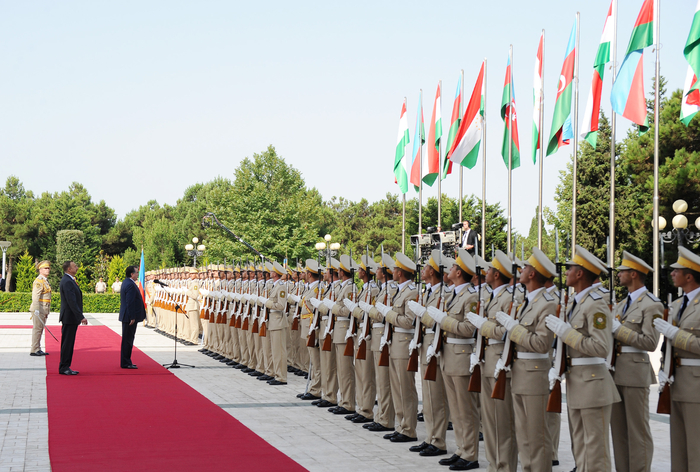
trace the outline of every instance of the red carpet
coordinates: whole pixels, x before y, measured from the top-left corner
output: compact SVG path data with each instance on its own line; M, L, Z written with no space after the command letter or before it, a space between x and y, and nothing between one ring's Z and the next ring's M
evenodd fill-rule
M47 391L49 430L49 452L53 472L106 471L208 471L231 470L270 471L301 471L305 469L262 439L230 415L200 394L135 347L131 360L138 366L138 371L119 368L120 336L106 326L81 326L78 330L72 368L80 372L77 376L58 375L60 347L52 338L47 339Z
M31 329L34 327L31 325L24 326L22 325L0 325L0 329L11 329L13 328L18 329L16 328L23 329Z

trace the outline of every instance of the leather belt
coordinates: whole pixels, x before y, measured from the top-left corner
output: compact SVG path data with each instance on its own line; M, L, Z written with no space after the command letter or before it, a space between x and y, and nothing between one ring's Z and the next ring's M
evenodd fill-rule
M474 338L459 338L447 337L445 341L449 344L453 344L468 345L476 343Z
M339 316L336 315L336 321L348 321L352 318L349 316L345 317Z
M385 325L382 323L373 323L372 326L372 328L383 328Z
M589 357L585 358L570 358L570 366L596 365L601 364L605 364L605 359L598 357Z
M399 333L410 334L414 334L414 328L408 329L398 327L394 327L394 332Z
M51 301L51 299L39 299L39 302L44 303L50 303Z
M700 359L682 358L678 358L678 360L677 365L684 366L700 366Z
M636 353L643 354L648 352L637 348L636 348L629 346L621 346L620 349L620 353Z
M492 339L488 339L488 345L504 344L504 341L500 340Z
M516 353L517 359L548 359L550 354L546 353L541 353L523 352L519 352L519 351Z

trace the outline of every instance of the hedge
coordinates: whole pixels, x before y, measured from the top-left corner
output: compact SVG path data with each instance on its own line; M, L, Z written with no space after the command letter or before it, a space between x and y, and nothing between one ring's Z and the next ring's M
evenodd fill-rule
M120 294L108 293L107 294L83 293L83 311L86 313L118 313L120 306ZM31 293L27 292L0 292L0 312L28 312L31 304ZM60 295L52 292L51 312L60 312Z

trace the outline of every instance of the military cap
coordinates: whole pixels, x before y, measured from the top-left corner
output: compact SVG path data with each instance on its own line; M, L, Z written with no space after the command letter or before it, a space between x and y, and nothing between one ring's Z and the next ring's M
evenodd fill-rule
M513 274L513 261L504 253L500 250L495 251L495 256L491 262L491 266L508 278L512 278L515 274Z
M578 265L586 269L595 275L599 275L607 270L607 266L601 263L599 259L582 247L576 244L575 249L575 254L571 261L567 261L566 265Z
M360 268L364 269L366 272L375 273L376 273L376 269L377 265L373 260L366 255L362 255L361 258L360 264Z
M524 264L532 266L536 271L546 278L550 278L556 275L557 273L555 264L551 262L551 261L539 248L535 247L533 250L532 254Z
M305 270L311 273L318 274L319 272L319 265L316 259L306 259L305 264L306 264L306 266Z
M384 253L380 262L380 267L382 267L386 269L390 274L392 271L396 266L396 265L393 259L388 254Z
M38 264L37 269L50 268L50 262L47 260L43 260L45 261L42 261Z
M675 269L687 269L692 270L696 272L700 272L700 257L693 253L685 247L679 247L679 251L678 258L677 262L669 266Z
M416 264L409 258L401 252L397 252L395 260L396 264L396 267L411 273L415 273L416 269Z
M455 262L461 269L471 275L476 275L476 266L474 258L465 250L460 248L458 251L458 256Z
M640 272L644 274L648 274L649 272L653 272L653 268L650 266L640 258L637 257L626 251L623 251L623 257L621 265L615 269L619 271L626 270L635 270Z
M352 272L353 270L357 270L359 267L355 261L348 255L340 255L339 268L348 273Z
M274 261L275 262L268 262L269 266L270 269L276 273L281 276L285 275L287 272L284 267L280 264L278 262Z

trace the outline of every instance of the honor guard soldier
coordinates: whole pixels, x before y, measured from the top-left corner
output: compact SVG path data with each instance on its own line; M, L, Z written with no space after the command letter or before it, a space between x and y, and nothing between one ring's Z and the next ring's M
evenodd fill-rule
M520 285L527 289L525 297L516 314L515 319L503 312L496 313L497 320L508 332L508 337L514 345L511 378L511 385L518 451L523 472L549 471L552 467L552 444L547 423L546 407L549 394L549 386L550 352L554 337L552 332L545 326L546 316L556 313L558 302L545 288L545 282L556 273L556 267L541 250L533 247L533 254L524 264L520 276Z
M468 313L467 318L488 340L484 356L484 364L481 377L481 414L486 458L489 463L489 470L501 470L514 471L517 467L517 447L515 435L513 404L510 382L510 372L501 371L499 375L506 375L505 395L503 400L493 399L492 394L496 381L495 375L497 364L501 358L504 348L504 342L507 332L497 321L496 314L500 312L510 313L510 309L513 303L513 294L508 289L511 279L516 275L513 262L502 251L497 250L486 275L486 281L493 289L482 318L473 313Z
M408 302L408 306L419 319L416 328L422 330L422 342L419 347L412 343L411 349L419 349L420 356L423 414L426 430L426 440L420 444L409 448L410 452L418 452L423 456L434 456L447 454L445 439L450 415L442 372L439 368L435 370L434 380L426 380L426 370L430 362L438 363L437 359L430 361L435 356L441 356L442 352L435 352L433 342L436 335L435 329L439 328L434 320L427 312L428 307L434 307L442 311L454 293L446 291L441 275L447 272L444 262L447 259L439 250L435 249L431 253L426 265L422 268L422 279L426 284L426 289L422 296L422 302L418 303L412 300ZM430 358L428 358L428 349L432 349Z
M622 264L617 268L620 284L628 289L628 297L617 305L613 313L612 326L614 341L612 375L622 401L612 405L611 429L616 470L647 472L651 470L653 451L653 441L649 421L649 394L650 386L656 380L649 358L649 352L654 352L658 344L659 334L653 327L653 320L662 317L664 308L659 299L645 288L645 277L654 270L641 259L623 250Z
M37 267L39 274L32 284L32 302L30 308L30 312L33 323L30 356L43 356L49 354L41 350L41 338L46 325L46 321L50 312L51 296L51 288L47 279L50 272L50 261L41 261Z
M372 305L379 293L378 285L372 280L372 274L376 273L375 263L366 255L362 255L357 277L363 282L362 289L355 302L348 299L344 300L345 305L351 312L357 326L354 342L355 372L356 406L356 413L349 418L354 423L374 423L374 405L376 397L375 368L375 359L369 344L371 340L371 327L372 321L367 313L359 307L358 303L362 302Z
M274 378L267 381L269 385L287 385L287 345L286 347L287 336L286 332L287 326L286 308L288 299L287 284L280 279L287 271L278 263L273 261L271 274L272 280L272 288L268 293L268 297L262 297L262 302L269 311L268 328L268 336L270 340Z
M669 315L669 322L657 318L654 322L654 326L666 339L665 343L670 343L664 356L671 355L675 371L670 380L663 370L659 372L659 383L663 385L670 381L671 406L670 413L671 471L675 472L695 470L700 462L700 449L694 441L700 436L700 367L700 339L697 334L700 329L700 257L683 247L679 247L679 254L677 262L671 265L671 276L674 286L683 290L684 295L673 302Z
M320 269L316 259L307 259L305 262L305 274L306 284L301 296L294 296L293 300L301 305L300 324L299 334L304 346L307 350L309 359L309 375L308 389L299 397L303 400L321 401L322 389L322 379L320 363L320 355L319 348L316 341L311 345L307 344L312 331L314 332L314 339L318 339L318 330L313 327L315 311L310 301L310 299L319 297L320 289L319 283Z
M384 322L384 316L374 307L378 302L389 306L399 287L397 283L392 281L393 273L395 266L393 259L388 254L383 254L375 275L380 285L380 290L375 299L375 303L360 301L359 305L372 321L370 346L375 362L375 381L377 400L377 413L374 418L374 422L362 426L372 432L379 432L394 431L395 417L394 403L392 397L389 367L388 363L384 365L378 365L383 348L381 341L387 328Z
M419 289L412 281L416 271L416 264L402 253L397 251L393 273L394 278L398 285L398 292L392 297L390 305L386 305L380 302L376 304L376 309L383 315L386 325L383 342L390 341L389 350L389 368L391 389L398 428L394 433L385 435L384 438L396 442L406 442L417 441L416 427L417 423L418 401L415 379L415 373L408 371L409 348L414 332L414 323L415 315L408 308L408 301L417 299L420 294Z
M188 270L188 281L186 295L187 299L185 307L185 311L189 317L186 321L189 328L185 332L187 335L186 340L193 344L197 344L199 339L199 326L200 320L199 316L201 307L200 306L201 293L200 292L200 282L197 280L198 274L197 268L191 267Z
M569 362L569 370L566 374L567 404L572 445L577 471L611 471L611 459L609 445L609 435L612 404L621 400L606 364L606 359L613 346L611 312L602 296L591 287L593 283L606 269L585 249L577 245L572 261L567 262L566 284L574 289L576 293L567 316L568 322L549 314L545 320L547 327L565 343Z

